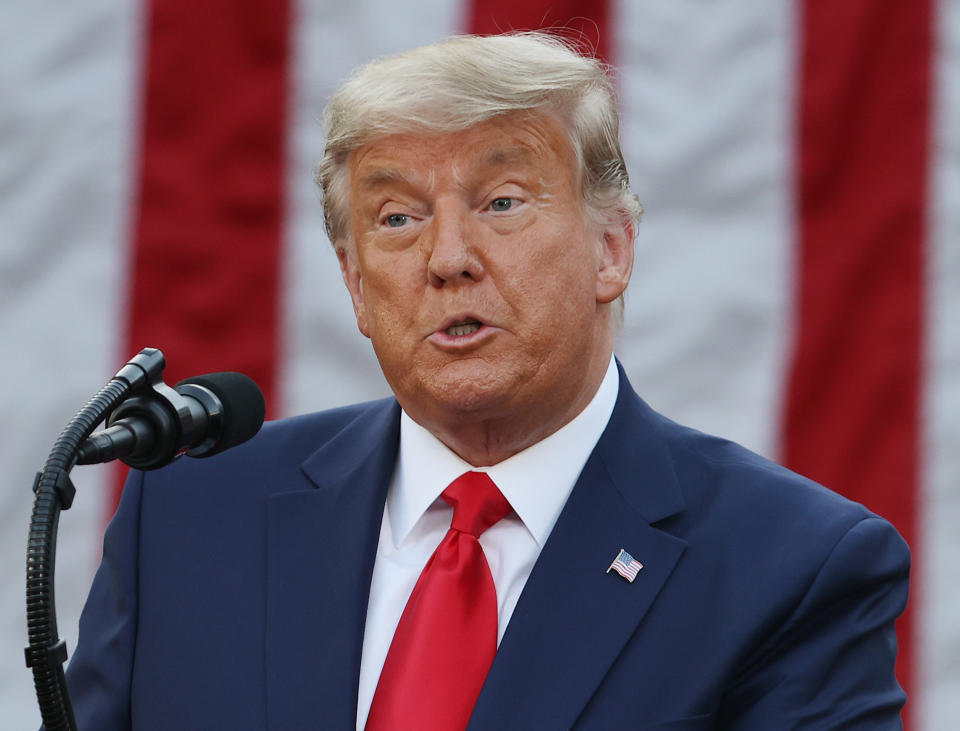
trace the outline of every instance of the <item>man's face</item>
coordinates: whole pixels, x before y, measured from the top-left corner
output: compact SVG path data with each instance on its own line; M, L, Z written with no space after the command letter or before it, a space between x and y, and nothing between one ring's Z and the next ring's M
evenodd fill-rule
M413 418L436 433L448 425L509 418L549 425L548 434L571 419L590 400L606 366L612 344L608 306L626 287L632 261L632 227L622 223L604 227L586 221L574 156L560 123L545 115L495 118L450 136L392 135L353 152L349 160L350 225L354 246L339 255L361 332L370 337L384 373L402 406Z

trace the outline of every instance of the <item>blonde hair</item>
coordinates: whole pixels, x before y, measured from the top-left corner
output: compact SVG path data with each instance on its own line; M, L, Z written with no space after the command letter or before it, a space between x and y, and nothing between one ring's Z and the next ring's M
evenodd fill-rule
M580 168L581 187L587 212L599 223L625 218L638 222L643 209L631 189L619 141L619 121L613 87L604 64L579 54L560 38L543 32L521 32L486 37L462 35L375 61L358 68L333 96L325 111L327 134L325 151L315 176L323 193L325 225L333 246L349 240L347 162L350 152L385 136L401 133L443 134L460 131L497 116L524 110L552 113L565 125Z

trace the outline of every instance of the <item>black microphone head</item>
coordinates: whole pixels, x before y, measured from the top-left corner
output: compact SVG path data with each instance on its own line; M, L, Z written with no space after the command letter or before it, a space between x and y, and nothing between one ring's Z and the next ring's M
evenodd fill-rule
M215 395L220 402L223 413L223 430L211 447L191 456L211 456L250 439L261 429L265 416L265 401L261 390L253 380L244 374L236 372L218 372L189 378L177 383L174 389L180 391L181 386L192 384L206 389Z

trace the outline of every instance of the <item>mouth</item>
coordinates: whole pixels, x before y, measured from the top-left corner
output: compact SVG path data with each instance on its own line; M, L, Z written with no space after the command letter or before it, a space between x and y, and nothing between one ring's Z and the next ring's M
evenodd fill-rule
M472 314L462 313L450 318L433 332L428 338L433 344L445 349L449 349L453 352L461 352L465 349L471 349L479 347L485 343L498 332L499 328L478 318Z
M445 334L455 337L462 337L470 335L476 332L482 327L482 323L474 319L466 319L453 323L444 330Z

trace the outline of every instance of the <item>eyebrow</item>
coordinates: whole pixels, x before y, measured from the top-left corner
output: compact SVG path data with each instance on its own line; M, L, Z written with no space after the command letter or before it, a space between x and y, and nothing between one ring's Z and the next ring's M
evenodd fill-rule
M358 182L360 187L365 190L375 189L384 185L399 183L409 185L412 183L409 177L399 170L388 168L378 168L365 173Z
M537 156L534 150L525 146L518 145L502 148L495 148L484 153L480 160L481 165L487 167L498 167L512 164L529 162ZM386 185L397 184L412 186L414 184L411 178L402 171L392 168L376 168L362 175L358 182L361 189L366 190L373 190Z
M519 145L503 148L496 148L486 152L481 160L481 163L488 166L499 166L530 161L536 157L536 153L530 148L526 146Z

